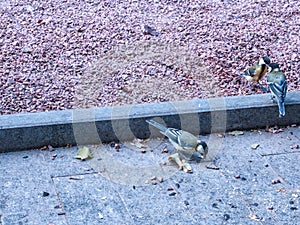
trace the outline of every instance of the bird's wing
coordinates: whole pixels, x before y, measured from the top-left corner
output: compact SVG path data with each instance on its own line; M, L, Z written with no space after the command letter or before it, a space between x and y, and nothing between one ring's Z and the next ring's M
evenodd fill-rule
M279 83L275 82L269 83L268 84L270 88L270 89L275 96L282 102L284 101L286 95L287 87L287 83L285 79L284 81L283 81Z
M251 76L252 77L255 73L256 67L254 66L251 67L245 70L243 74L239 75L242 76Z
M179 142L179 138L182 134L182 130L177 129L173 128L169 128L164 132L162 132L165 136L169 138L173 143L180 144Z
M186 149L195 149L197 147L198 143L198 138L193 135L185 131L182 131L182 134L178 137L178 141L181 146Z

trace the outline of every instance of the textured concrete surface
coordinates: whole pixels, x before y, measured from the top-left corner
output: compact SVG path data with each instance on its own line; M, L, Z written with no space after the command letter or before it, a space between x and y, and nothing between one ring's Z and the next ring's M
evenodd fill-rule
M178 170L177 166L167 161L167 157L175 151L166 139L155 138L142 142L146 147L143 151L131 142L119 142L120 149L116 149L113 143L102 145L90 145L94 158L84 161L73 159L79 147L70 147L39 150L30 150L18 152L0 153L0 225L30 224L65 225L105 224L122 225L167 224L212 224L230 224L297 225L300 220L300 148L300 125L291 127L279 128L271 128L267 131L261 130L244 131L244 135L234 136L228 133L213 134L201 136L209 145L209 154L206 160L200 163L192 163L193 173L189 174ZM153 175L156 179L163 178L163 182L152 185ZM256 150L250 148L252 144L260 144ZM166 148L168 153L162 152Z
M286 115L283 119L278 118L278 106L270 101L270 94L221 98L203 99L180 102L150 103L148 104L73 110L59 111L54 111L42 113L36 113L9 115L0 116L0 152L5 152L35 148L50 144L55 147L62 147L68 144L76 145L89 144L96 144L119 140L120 141L130 140L135 137L142 138L148 138L151 134L145 119L156 117L160 117L168 126L185 129L196 134L207 134L215 132L222 132L226 130L262 128L275 125L289 125L295 123L300 123L300 92L287 93L286 102Z

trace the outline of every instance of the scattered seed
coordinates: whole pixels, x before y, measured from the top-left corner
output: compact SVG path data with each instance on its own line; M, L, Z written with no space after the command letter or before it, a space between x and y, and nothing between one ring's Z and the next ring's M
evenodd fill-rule
M228 204L232 207L230 208L237 208L237 206L231 203Z
M120 149L120 145L116 143L114 146L114 148L118 153Z
M172 192L168 194L170 195L168 196L174 196L178 193L174 192Z
M47 192L43 192L42 195L42 197L46 197L50 195L51 194Z
M164 180L163 177L158 177L157 179L161 184Z
M186 200L184 200L184 203L187 207L189 204L190 203Z
M230 219L230 215L228 214L224 214L223 216L225 221L229 220Z
M111 142L110 145L110 147L114 148L116 144L115 142Z
M299 145L297 144L294 145L289 147L292 149L299 149Z
M298 209L297 207L293 206L289 208L294 211Z
M151 180L151 184L154 185L158 184L157 183L157 181L155 180Z
M236 175L235 176L236 179L240 179L241 178L240 174Z
M213 203L212 206L214 208L218 208L218 207L217 203Z
M184 180L185 179L181 178L178 180L178 183L182 183Z
M281 183L281 180L279 179L275 180L272 180L272 184L276 184Z
M162 151L160 152L164 153L168 153L168 150L166 146L162 149Z

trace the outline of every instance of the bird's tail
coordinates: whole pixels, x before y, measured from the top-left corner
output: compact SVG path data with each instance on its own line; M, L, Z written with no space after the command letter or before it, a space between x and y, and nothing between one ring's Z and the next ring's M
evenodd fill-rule
M158 123L153 120L146 120L147 123L155 127L161 131L164 132L166 132L168 128L164 126L159 123Z
M281 117L285 116L285 109L284 102L278 101L279 115L279 117Z

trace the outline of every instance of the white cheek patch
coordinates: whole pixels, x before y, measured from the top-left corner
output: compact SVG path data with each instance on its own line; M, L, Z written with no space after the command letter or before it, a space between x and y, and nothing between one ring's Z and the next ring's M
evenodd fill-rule
M252 81L254 79L250 76L247 76L245 77L247 81Z

